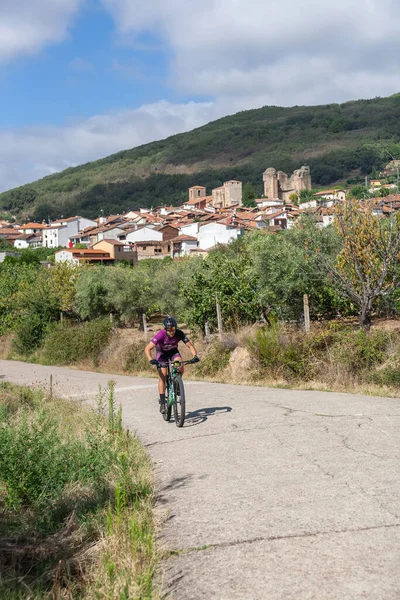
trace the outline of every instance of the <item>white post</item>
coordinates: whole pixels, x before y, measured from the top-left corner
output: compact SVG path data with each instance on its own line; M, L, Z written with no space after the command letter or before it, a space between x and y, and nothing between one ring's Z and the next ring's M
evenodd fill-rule
M309 303L309 299L307 294L304 294L303 298L304 310L304 323L305 331L308 332L310 331L310 322Z
M145 338L147 338L148 332L148 328L146 314L143 313L142 315L143 325L143 329Z

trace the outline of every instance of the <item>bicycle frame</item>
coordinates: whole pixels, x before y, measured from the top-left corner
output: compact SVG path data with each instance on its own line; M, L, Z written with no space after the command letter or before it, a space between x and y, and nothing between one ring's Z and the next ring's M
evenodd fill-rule
M175 400L174 389L173 382L176 376L180 374L179 367L188 364L192 364L192 360L182 361L177 360L173 361L168 361L168 363L159 363L159 368L167 368L166 380L168 392L168 397L166 398L168 406L172 406Z

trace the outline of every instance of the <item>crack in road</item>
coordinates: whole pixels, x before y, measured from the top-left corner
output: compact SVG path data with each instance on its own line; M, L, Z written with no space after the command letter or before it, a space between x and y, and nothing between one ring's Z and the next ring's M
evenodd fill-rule
M261 542L269 542L292 539L297 539L314 538L319 536L336 535L351 533L355 533L385 529L396 528L400 527L400 523L394 523L390 524L387 524L365 527L326 531L308 532L293 534L269 536L262 536L241 540L208 544L198 547L192 547L177 549L172 549L167 551L168 557L176 556L212 549L226 548Z

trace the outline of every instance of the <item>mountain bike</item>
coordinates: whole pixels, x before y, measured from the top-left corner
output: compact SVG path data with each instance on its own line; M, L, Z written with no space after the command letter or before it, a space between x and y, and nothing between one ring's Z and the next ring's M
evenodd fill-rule
M182 427L185 420L185 393L183 381L179 368L181 365L194 364L192 360L188 360L186 361L168 361L168 363L158 363L156 368L167 368L166 385L166 412L162 414L165 421L170 421L173 409L175 422L177 427Z

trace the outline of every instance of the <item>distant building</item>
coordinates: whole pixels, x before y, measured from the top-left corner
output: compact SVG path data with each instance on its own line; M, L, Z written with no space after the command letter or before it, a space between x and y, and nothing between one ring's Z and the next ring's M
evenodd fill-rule
M29 248L33 249L37 248L42 247L42 236L33 234L22 234L14 240L14 247L18 249L25 249Z
M302 190L311 190L311 176L309 166L303 166L299 169L294 171L291 177L281 171L277 171L273 168L269 168L263 173L264 189L264 195L266 199L272 200L279 199L285 202L289 201L292 194L298 195Z
M55 253L55 263L65 262L71 264L79 265L91 263L108 265L115 263L108 252L91 249L72 249L62 249L56 252Z
M129 244L118 241L111 239L103 239L92 246L93 250L100 251L108 252L110 256L113 260L120 261L130 261L136 264L137 260L137 253Z
M220 209L225 208L229 208L235 206L242 206L242 181L231 180L226 182L221 186L212 190L212 198L211 205L215 208Z
M77 234L81 231L90 226L95 226L98 224L94 221L80 216L70 217L71 218L57 220L43 229L43 247L56 248L61 246L68 247L70 241L69 238Z

